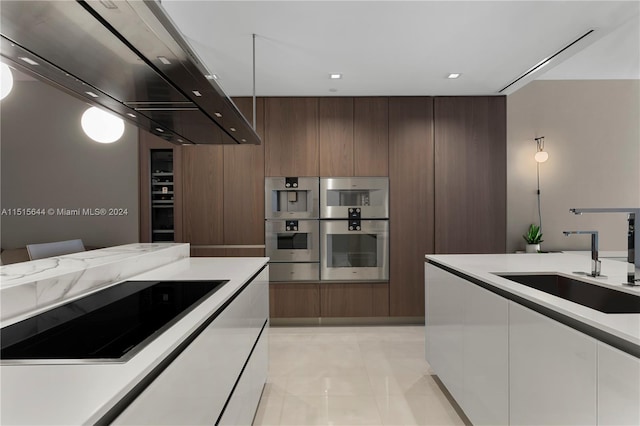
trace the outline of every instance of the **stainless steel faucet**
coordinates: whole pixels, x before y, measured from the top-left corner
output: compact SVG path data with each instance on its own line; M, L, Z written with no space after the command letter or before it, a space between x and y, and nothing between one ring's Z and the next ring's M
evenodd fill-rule
M572 234L591 234L591 276L595 277L600 276L601 270L601 261L598 260L598 231L563 231L563 233L566 237Z
M629 265L626 285L636 286L640 285L640 232L635 232L635 218L640 215L640 208L573 208L569 210L578 215L585 213L627 213L628 225L628 261Z

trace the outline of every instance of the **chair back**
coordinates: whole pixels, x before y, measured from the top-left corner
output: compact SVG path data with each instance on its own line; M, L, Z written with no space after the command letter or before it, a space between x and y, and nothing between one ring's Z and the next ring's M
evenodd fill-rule
M51 257L67 254L85 251L84 245L81 239L74 239L76 240L71 240L47 243L35 244L26 245L30 260L33 260Z

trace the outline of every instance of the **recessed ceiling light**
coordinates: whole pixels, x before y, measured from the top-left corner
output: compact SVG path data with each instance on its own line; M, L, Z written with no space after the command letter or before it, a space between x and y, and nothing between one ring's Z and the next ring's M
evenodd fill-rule
M222 114L218 112L215 112L214 115L219 118L223 117L222 116Z
M218 78L217 75L213 74L206 74L205 77L206 79L211 80L216 80Z
M155 130L161 133L165 132L164 131L164 130L160 128L156 128Z
M20 57L18 58L25 62L31 65L39 65L39 63L27 57Z
M244 138L241 139L242 142L246 142L246 139Z
M236 128L232 127L230 127L230 130L233 132L237 131L236 130Z
M459 73L450 73L447 78L450 79L456 79L460 77L462 75Z
M96 98L100 96L95 93L90 91L86 91L85 93L90 96Z
M333 73L331 74L330 75L330 79L340 79L342 78L342 74L338 73Z
M164 64L167 65L171 64L171 63L166 57L162 56L158 56L157 59Z
M195 90L191 92L193 93L193 94L198 97L201 97L202 95L199 91Z
M136 118L136 115L132 113L129 113L125 114L132 118Z

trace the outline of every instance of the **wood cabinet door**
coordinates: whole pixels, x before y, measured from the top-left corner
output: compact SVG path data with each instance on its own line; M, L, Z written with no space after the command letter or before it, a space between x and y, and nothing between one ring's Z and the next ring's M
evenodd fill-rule
M265 105L265 172L266 176L319 176L318 122L318 98L265 98Z
M319 283L269 283L270 315L271 318L315 318L320 316L320 308Z
M390 202L390 312L391 316L424 316L424 256L434 252L434 197L433 154L433 97L389 98L389 168Z
M486 97L436 97L434 105L435 146L435 253L504 253L506 249L506 97L502 96Z
M389 147L388 106L388 97L364 97L355 99L354 110L354 176L388 176L388 151Z
M349 177L354 176L354 98L325 98L319 98L319 130L320 176L327 177Z
M383 317L389 315L389 282L370 283L358 282L352 283L320 283L320 317Z
M224 163L224 209L224 234L223 239L225 245L263 245L264 241L264 105L264 99L258 98L256 104L256 130L263 141L262 145L225 145L223 149ZM235 98L234 102L250 123L253 119L253 103L251 98Z
M184 240L194 245L223 245L223 146L193 145L195 146L183 146L183 218Z

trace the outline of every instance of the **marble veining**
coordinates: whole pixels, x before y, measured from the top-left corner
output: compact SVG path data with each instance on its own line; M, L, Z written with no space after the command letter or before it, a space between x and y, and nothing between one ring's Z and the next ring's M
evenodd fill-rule
M142 244L132 244L101 249L9 265L0 267L0 319L6 321L31 312L49 307L70 298L125 279L132 276L167 264L189 256L189 244L160 243Z

